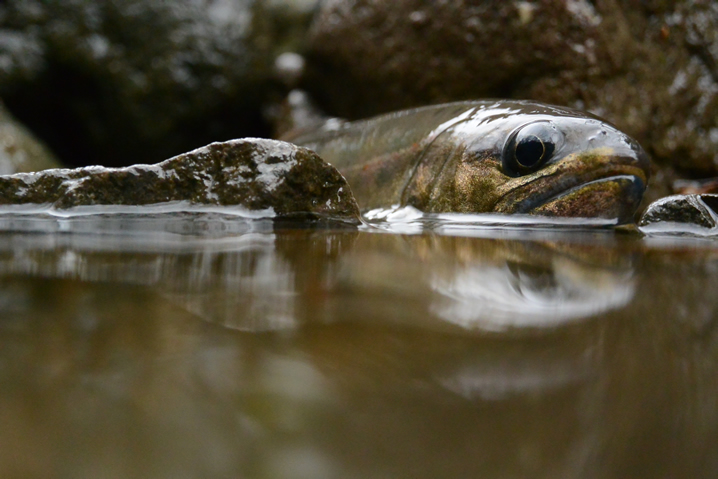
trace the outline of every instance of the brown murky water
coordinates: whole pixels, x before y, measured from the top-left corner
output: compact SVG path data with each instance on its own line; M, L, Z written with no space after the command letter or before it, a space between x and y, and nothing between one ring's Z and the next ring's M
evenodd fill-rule
M0 239L0 477L118 478L123 477L370 478L713 478L718 470L718 250L710 241L669 242L643 239L610 231L580 232L489 230L467 236L382 234L363 231L272 229L267 226L222 234L105 235L4 233Z

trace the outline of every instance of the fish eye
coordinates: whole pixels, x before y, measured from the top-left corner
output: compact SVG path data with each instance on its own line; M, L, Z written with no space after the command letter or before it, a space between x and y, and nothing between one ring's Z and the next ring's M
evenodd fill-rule
M502 159L504 171L512 176L520 176L537 171L549 161L563 140L563 136L553 123L546 121L539 121L522 126L511 134L504 148Z

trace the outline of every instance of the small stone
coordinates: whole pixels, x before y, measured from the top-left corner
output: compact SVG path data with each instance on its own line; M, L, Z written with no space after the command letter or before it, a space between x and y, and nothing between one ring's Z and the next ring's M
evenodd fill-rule
M662 223L667 230L661 232L683 232L683 227L711 229L716 227L716 210L718 206L718 195L708 194L698 195L692 194L690 195L675 195L663 198L651 203L639 221L639 227L654 226Z
M214 143L154 165L138 165L121 168L88 167L75 169L57 169L34 173L22 173L0 177L0 205L42 204L61 209L91 205L153 205L171 202L188 202L192 205L239 206L252 211L265 211L276 217L321 218L358 222L359 209L348 185L339 172L310 150L280 141L261 139L240 139L221 143Z

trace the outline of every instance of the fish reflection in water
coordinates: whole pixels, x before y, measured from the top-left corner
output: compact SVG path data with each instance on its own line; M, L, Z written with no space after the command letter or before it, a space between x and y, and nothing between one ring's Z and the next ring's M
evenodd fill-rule
M634 291L630 267L597 265L572 257L570 252L529 242L488 240L480 241L457 237L433 236L430 242L418 236L375 235L352 232L314 235L289 231L273 234L250 233L218 238L164 237L162 242L148 235L117 237L101 240L93 236L77 235L58 236L18 235L6 237L4 252L0 251L0 272L95 281L114 281L151 286L203 319L240 330L257 332L299 327L303 324L342 321L392 323L409 323L422 327L451 329L452 325L478 330L498 330L557 326L626 305ZM347 304L367 303L353 311ZM384 310L386 297L395 305Z
M166 299L209 323L244 332L290 331L313 325L342 323L380 327L401 327L447 333L536 330L589 319L603 312L622 307L631 299L634 289L630 262L586 261L568 245L560 246L529 242L438 236L406 236L349 232L327 233L289 230L266 234L251 233L223 238L166 237L159 248L153 239L141 235L100 241L90 235L59 236L15 235L4 243L11 247L0 254L0 272L66 278L94 282L117 282L151 287ZM482 396L497 396L499 390L522 391L526 389L556 388L585 374L584 360L576 369L573 354L568 363L551 361L551 365L525 354L511 367L482 358L468 366L463 358L457 368L437 375L436 380L462 395L467 393L467 384L479 385Z
M0 272L66 278L94 282L117 282L151 287L166 299L209 323L244 332L290 331L314 325L343 323L376 327L408 327L412 329L455 334L531 330L562 325L594 317L600 313L622 307L631 299L634 289L630 262L586 261L570 247L527 242L440 236L406 236L350 232L328 233L289 230L266 234L251 233L227 238L166 238L160 248L147 236L115 238L107 242L83 235L58 237L15 235L6 244L12 246L0 256ZM582 351L565 358L548 360L523 352L509 363L489 357L470 355L457 359L456 367L434 372L434 380L460 395L492 397L558 388L584 377L589 369Z
M440 317L467 328L477 327L500 330L512 327L532 327L555 326L625 306L632 298L634 291L631 273L589 267L564 258L553 263L549 269L509 261L502 267L471 266L459 271L451 278L433 278L432 288L442 295L443 299L436 302L431 309Z

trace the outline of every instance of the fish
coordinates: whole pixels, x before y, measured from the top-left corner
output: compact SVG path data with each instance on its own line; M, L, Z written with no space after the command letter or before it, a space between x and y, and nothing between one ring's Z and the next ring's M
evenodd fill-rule
M527 100L477 100L427 106L390 113L364 120L350 122L330 120L314 130L285 135L284 139L313 150L346 178L362 211L403 206L411 206L428 213L489 213L613 219L619 224L632 222L647 186L650 167L648 155L636 141L605 120L586 112Z

